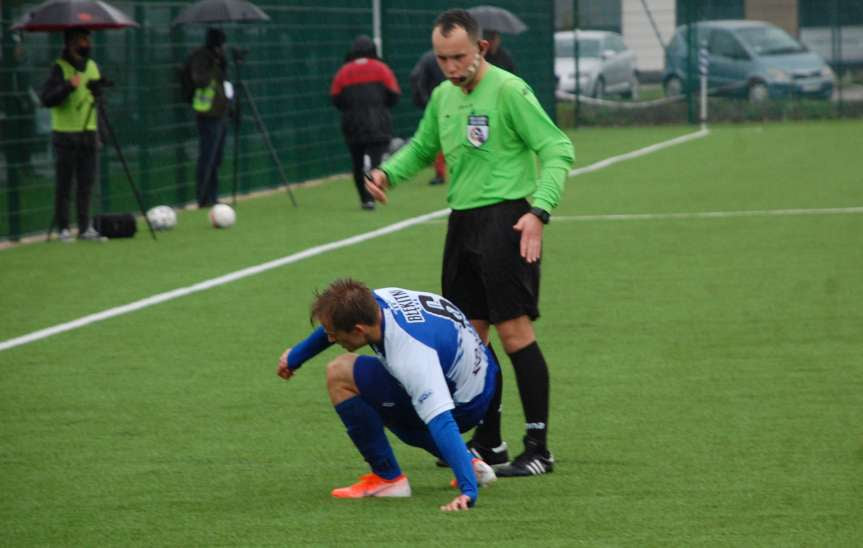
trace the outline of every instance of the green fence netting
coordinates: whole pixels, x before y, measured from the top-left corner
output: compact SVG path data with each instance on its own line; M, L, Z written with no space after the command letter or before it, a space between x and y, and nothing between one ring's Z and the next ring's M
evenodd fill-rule
M267 23L223 25L230 48L249 50L239 68L289 179L283 182L246 104L238 137L229 131L220 176L220 194L231 195L236 170L236 188L240 194L349 171L350 161L340 133L338 113L329 101L329 85L356 34L373 35L373 2L369 0L332 0L327 2L303 0L270 1L257 3L273 19ZM179 68L190 51L202 44L206 27L197 25L171 26L171 22L189 2L152 1L112 3L142 25L136 29L93 32L93 58L116 85L107 92L107 112L146 207L162 204L182 205L194 200L197 137L192 109L180 99ZM0 67L0 240L45 231L52 222L54 183L49 113L38 105L37 94L63 44L58 33L10 33L11 24L37 3L3 0L0 16L2 51ZM419 56L430 47L430 27L438 13L453 6L449 1L380 0L382 58L393 68L404 95L393 113L396 136L410 137L422 113L410 101L408 74ZM554 0L499 0L494 4L511 10L530 26L528 32L503 39L523 77L531 84L550 115L555 113L553 58ZM114 149L106 143L100 155L100 172L93 200L93 212L137 211L138 207ZM232 61L228 78L236 80L238 67ZM489 2L482 1L462 2L464 8Z

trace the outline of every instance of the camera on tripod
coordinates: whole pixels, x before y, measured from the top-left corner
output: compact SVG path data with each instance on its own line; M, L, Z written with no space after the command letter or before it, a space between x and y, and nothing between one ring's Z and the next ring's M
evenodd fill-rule
M104 88L114 87L114 82L107 78L103 77L97 80L91 80L86 83L87 87L90 91L94 97L102 97Z
M231 47L230 50L234 63L240 63L244 62L246 57L249 53L249 48L243 48Z

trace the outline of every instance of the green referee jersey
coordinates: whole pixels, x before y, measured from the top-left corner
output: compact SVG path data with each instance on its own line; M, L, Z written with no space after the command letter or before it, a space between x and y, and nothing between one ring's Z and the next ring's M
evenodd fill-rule
M381 167L393 187L414 175L433 161L438 151L443 151L450 177L447 200L451 208L457 210L471 209L510 200L529 198L534 206L550 211L558 205L566 176L574 160L573 148L569 139L551 120L542 108L529 86L520 78L490 64L486 73L474 89L468 95L449 81L445 81L434 90L419 126L411 141Z

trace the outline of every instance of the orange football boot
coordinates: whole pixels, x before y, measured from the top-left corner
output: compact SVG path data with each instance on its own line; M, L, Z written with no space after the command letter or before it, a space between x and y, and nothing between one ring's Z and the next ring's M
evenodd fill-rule
M347 487L337 488L332 491L332 496L338 498L388 497L409 497L411 493L410 485L406 476L403 473L394 479L390 480L385 479L372 472L360 477L358 482Z

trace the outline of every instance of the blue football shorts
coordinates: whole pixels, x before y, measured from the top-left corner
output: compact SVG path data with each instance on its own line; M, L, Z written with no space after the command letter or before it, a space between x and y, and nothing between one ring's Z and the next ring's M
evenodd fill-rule
M360 355L354 365L354 379L360 393L360 397L377 411L386 427L388 428L407 444L424 448L437 455L437 449L432 439L427 426L417 414L410 397L403 387L387 370L376 356ZM499 367L490 352L486 350L489 360L483 392L468 402L457 403L451 412L460 432L465 432L476 426L484 416L495 392L495 378Z

